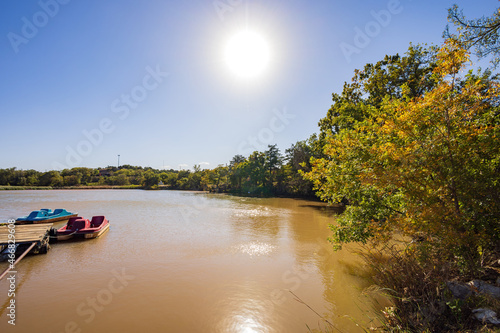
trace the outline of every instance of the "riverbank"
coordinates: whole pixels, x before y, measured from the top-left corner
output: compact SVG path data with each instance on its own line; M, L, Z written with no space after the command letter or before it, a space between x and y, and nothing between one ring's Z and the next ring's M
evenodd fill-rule
M382 310L381 315L383 325L380 329L385 332L498 332L500 322L496 316L500 311L500 248L493 252L484 255L481 266L476 267L475 271L465 271L458 258L446 257L421 243L410 242L399 246L392 245L365 247L365 251L359 252L365 263L370 268L375 290L380 291L393 301L393 305Z

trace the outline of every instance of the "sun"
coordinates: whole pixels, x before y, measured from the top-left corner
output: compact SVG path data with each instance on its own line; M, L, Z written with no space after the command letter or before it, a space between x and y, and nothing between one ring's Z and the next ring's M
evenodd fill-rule
M252 31L245 30L236 34L230 38L226 46L225 53L225 60L231 71L238 76L244 78L252 78L261 75L267 67L270 59L270 54L268 45L265 39L260 35Z

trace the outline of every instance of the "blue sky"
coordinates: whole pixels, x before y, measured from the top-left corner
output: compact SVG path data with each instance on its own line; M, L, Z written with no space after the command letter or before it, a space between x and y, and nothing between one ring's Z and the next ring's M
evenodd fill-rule
M79 166L92 167L115 165L120 154L120 163L155 167L189 168L196 164L211 168L229 161L236 154L248 155L252 150L264 150L268 144L277 143L282 152L294 142L305 139L318 130L317 124L331 106L331 92L341 92L344 82L351 79L354 69L379 60L386 54L404 53L410 43L439 44L446 24L447 9L456 2L470 18L492 14L499 1L429 1L391 0L387 1L223 0L219 1L117 0L3 0L0 4L0 113L0 168L36 169L41 171ZM231 72L224 60L224 48L230 37L244 28L257 32L267 41L271 55L270 63L262 76L244 80Z

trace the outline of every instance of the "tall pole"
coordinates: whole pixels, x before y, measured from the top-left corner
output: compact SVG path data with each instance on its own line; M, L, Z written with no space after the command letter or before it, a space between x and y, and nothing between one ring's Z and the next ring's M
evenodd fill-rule
M118 169L120 165L120 155L118 155Z

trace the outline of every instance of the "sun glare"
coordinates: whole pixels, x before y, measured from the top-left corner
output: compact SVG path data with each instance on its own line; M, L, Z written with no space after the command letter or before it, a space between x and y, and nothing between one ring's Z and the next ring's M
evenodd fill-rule
M259 34L246 30L233 36L228 42L225 51L225 59L232 72L241 77L246 78L250 78L258 76L264 72L269 62L270 55L268 45L264 39Z

